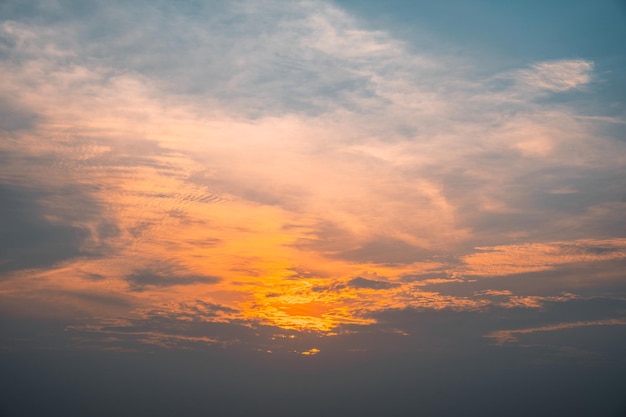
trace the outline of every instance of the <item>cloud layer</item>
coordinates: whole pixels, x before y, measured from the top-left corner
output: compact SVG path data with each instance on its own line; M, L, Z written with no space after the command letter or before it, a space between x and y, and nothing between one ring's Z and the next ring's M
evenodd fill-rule
M626 260L625 221L624 143L614 129L625 120L585 113L585 104L599 78L592 60L564 57L503 70L469 58L461 58L434 39L410 45L382 30L373 30L338 7L323 1L284 2L265 0L189 4L88 2L76 9L67 3L8 2L0 6L0 70L4 75L0 81L0 177L2 242L0 295L6 314L26 314L25 302L40 301L38 314L88 318L67 328L92 334L134 335L134 343L173 346L188 342L211 345L246 340L250 328L264 329L264 350L287 349L272 332L311 332L344 336L369 330L413 334L406 318L428 314L480 314L502 308L505 316L602 294L613 301L623 298L624 277L616 272ZM501 322L475 326L478 340L573 327L624 323L617 307L592 320L580 318L510 330ZM308 341L292 349L314 357L325 349ZM541 286L536 284L548 272L559 276ZM592 271L587 275L570 272L577 268ZM201 330L184 325L198 320ZM124 326L103 326L113 319ZM202 315L201 303L213 312ZM89 297L101 297L90 307Z

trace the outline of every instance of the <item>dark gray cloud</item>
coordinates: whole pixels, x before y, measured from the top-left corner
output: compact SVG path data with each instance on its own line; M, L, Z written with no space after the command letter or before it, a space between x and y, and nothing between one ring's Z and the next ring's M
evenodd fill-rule
M14 101L8 99L4 97L0 97L0 130L4 130L9 132L23 130L32 129L40 119L36 113Z
M429 252L409 244L399 239L381 236L366 242L358 248L338 253L332 256L349 261L368 263L393 264L412 263L422 261L429 255Z
M549 270L506 275L497 278L476 276L469 277L463 282L452 282L448 284L437 284L436 289L450 295L463 296L468 296L477 291L492 290L509 290L519 296L555 296L566 290L584 296L616 294L622 294L626 292L626 284L624 280L624 271L626 267L626 259L616 259L599 262L580 262L569 264L559 265Z
M354 262L389 264L403 264L424 261L430 255L429 251L412 245L402 240L388 236L376 236L359 244L356 248L347 250L346 248L355 246L356 237L342 226L328 221L319 221L309 235L309 237L299 239L294 246L301 249L318 251L326 254L331 257Z
M48 288L27 290L16 296L12 294L3 294L0 298L0 313L6 317L31 317L35 316L61 320L68 317L83 317L95 314L112 315L126 314L133 308L136 301L132 295L102 289L102 284L100 289L95 288L85 289L58 289ZM47 343L42 339L40 345L35 343L29 347L43 346ZM18 343L12 345L16 348L22 346ZM62 328L63 324L59 323L55 325ZM58 348L55 343L50 348ZM6 339L7 344L10 339Z
M599 359L607 363L615 359L615 339L608 336L616 332L622 333L623 325L589 325L581 326L576 323L598 323L624 319L626 301L622 298L603 297L605 298L577 298L566 300L542 300L542 308L530 308L522 306L510 307L495 304L483 309L472 311L460 311L452 309L431 310L415 308L403 309L390 309L373 314L378 323L368 327L362 335L347 336L348 339L353 337L357 340L363 338L379 349L390 349L383 343L376 343L374 335L395 334L396 340L390 344L402 351L418 350L456 352L461 345L466 351L479 351L498 342L492 335L500 330L549 329L544 331L532 331L522 334L519 345L515 343L508 346L529 346L522 339L530 340L534 339L543 341L541 346L550 352L561 349L580 349L591 352ZM591 349L585 335L590 332L598 332L605 335L601 341L597 341ZM572 336L566 339L559 339L559 334L568 332ZM625 346L626 339L620 336L618 346Z
M213 284L219 282L221 278L205 275L192 275L177 271L173 268L169 268L167 272L163 273L154 271L150 269L146 269L138 270L124 277L133 291L143 291L150 287L169 287L179 285L206 284Z
M58 224L45 218L46 210L39 202L47 193L42 191L22 188L0 184L0 271L6 272L21 269L47 267L61 261L77 257L85 254L81 249L82 244L91 236L87 230L65 224Z
M304 238L297 240L294 246L301 249L317 251L330 254L338 252L345 248L354 238L349 231L337 224L326 220L320 220L314 226L312 231Z
M106 279L107 277L104 275L97 273L83 273L82 276L84 278L91 281L102 281Z
M148 320L155 318L162 318L166 317L172 320L183 320L189 322L206 322L220 316L225 316L241 312L239 310L219 304L200 300L193 300L191 301L179 303L175 309L165 307L163 308L156 307L145 310L142 310L142 314Z
M367 289L382 290L397 287L399 284L392 283L383 281L373 280L368 279L361 277L357 277L348 281L347 286L358 289Z
M400 286L401 284L386 281L374 280L362 277L355 277L344 283L340 281L334 280L328 285L318 285L311 288L312 292L337 292L346 288L380 290L384 290L394 288Z
M472 245L481 245L494 240L494 235L500 243L517 243L519 234L532 241L577 239L585 235L601 237L620 236L620 227L624 220L621 214L626 193L623 177L623 169L619 165L599 166L590 161L589 166L584 166L566 159L549 165L540 160L528 160L511 149L492 146L472 155L473 165L481 167L479 172L491 172L495 174L487 183L482 175L477 175L458 161L429 167L428 176L437 179L443 186L446 197L457 206L463 208L456 213L456 221L472 229ZM485 201L475 197L486 191L485 187L496 187L499 191L489 196L489 201L497 207L485 208ZM514 175L507 175L512 169L516 170Z
M400 278L402 282L408 282L423 281L433 279L438 279L436 280L444 279L448 279L452 280L453 278L449 275L451 274L444 271L438 271L434 272L431 272L419 274L410 274L402 275ZM448 265L454 264L454 259L446 259Z

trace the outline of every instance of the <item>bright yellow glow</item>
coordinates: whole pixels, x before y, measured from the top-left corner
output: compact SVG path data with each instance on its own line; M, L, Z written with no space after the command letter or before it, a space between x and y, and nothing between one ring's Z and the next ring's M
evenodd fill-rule
M302 355L309 356L318 354L320 351L320 350L316 348L312 348L306 351L301 352Z

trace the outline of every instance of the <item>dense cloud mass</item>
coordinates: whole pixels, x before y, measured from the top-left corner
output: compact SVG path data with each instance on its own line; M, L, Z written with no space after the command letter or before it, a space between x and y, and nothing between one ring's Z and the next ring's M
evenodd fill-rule
M617 38L626 34L617 3L601 0L593 11L577 1L564 10L557 0L508 8L487 0L470 9L453 0L445 13L433 1L389 3L315 0L155 1L7 1L0 3L0 357L3 374L0 416L61 415L488 415L623 415L626 406L623 388L626 314L626 112L623 81L614 76L626 68L623 52L609 46L615 39L581 25L592 14ZM536 31L519 31L533 21ZM572 38L574 28L588 35Z

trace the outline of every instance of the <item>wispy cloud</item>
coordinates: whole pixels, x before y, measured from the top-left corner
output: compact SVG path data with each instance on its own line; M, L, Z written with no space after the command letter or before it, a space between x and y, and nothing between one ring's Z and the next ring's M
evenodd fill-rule
M477 253L465 256L463 260L467 265L466 275L480 275L493 276L550 270L559 265L573 263L596 262L626 258L626 239L613 239L611 240L583 240L567 242L527 243L526 244L491 247L479 247Z
M582 60L561 60L557 61L542 62L533 64L530 69L519 70L515 75L518 81L531 87L554 92L560 92L582 87L592 81L593 62Z
M497 343L501 345L507 343L517 342L517 336L539 332L548 332L592 326L621 326L626 325L626 318L616 318L614 319L598 320L590 321L568 322L536 327L518 329L508 330L501 330L490 333L484 337L486 337L495 339Z

